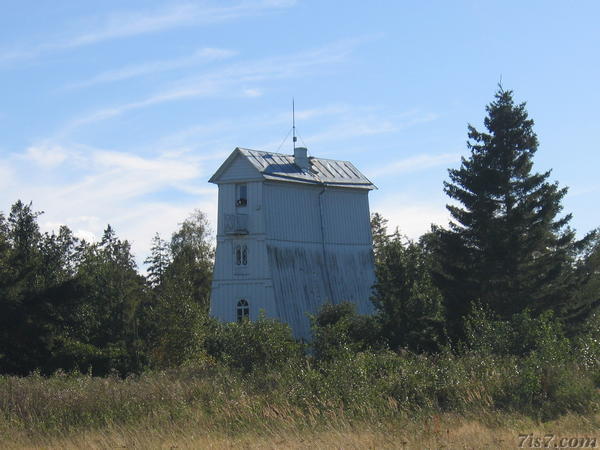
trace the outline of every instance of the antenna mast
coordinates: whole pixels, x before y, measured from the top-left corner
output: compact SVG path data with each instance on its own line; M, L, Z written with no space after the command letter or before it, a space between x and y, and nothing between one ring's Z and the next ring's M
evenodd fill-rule
M293 126L293 148L295 151L295 147L297 139L295 131L295 106L294 97L292 100Z

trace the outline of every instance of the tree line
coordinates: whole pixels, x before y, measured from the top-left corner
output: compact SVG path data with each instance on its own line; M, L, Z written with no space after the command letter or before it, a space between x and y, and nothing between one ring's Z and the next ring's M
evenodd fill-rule
M68 227L62 226L57 233L42 233L37 222L41 213L33 210L32 205L17 200L6 217L0 213L0 369L2 373L25 374L35 370L50 374L57 369L89 371L100 375L115 371L124 374L140 371L152 364L165 365L185 357L180 347L192 340L200 319L207 314L213 255L205 216L198 211L184 221L168 242L156 236L153 242L152 254L148 261L148 276L139 273L128 241L119 239L112 227L108 226L99 242L91 243L77 238Z
M539 144L524 104L515 104L512 92L500 87L487 109L484 133L469 125L468 157L463 157L459 169L451 169L443 188L452 202L448 206L452 219L448 227L434 226L418 240L409 240L398 231L389 231L385 217L375 213L371 219L377 282L372 299L377 311L373 316L357 316L351 304L325 305L313 321L312 355L325 360L338 357L339 352L390 349L397 352L428 353L485 347L490 351L519 354L546 326L561 330L553 338L586 334L600 303L600 237L595 230L578 239L569 225L571 214L562 215L561 202L568 191L550 180L551 172L536 173L532 163ZM41 233L33 205L17 201L6 215L0 214L0 372L9 374L52 373L58 369L82 371L102 375L115 371L121 374L138 373L146 369L178 366L205 354L217 359L225 354L246 368L283 350L280 343L300 351L283 329L261 319L255 324L221 324L207 317L214 252L205 215L196 210L167 241L157 234L153 240L146 275L140 274L129 245L109 225L98 242L81 241L65 226L52 233ZM255 338L262 342L242 346Z

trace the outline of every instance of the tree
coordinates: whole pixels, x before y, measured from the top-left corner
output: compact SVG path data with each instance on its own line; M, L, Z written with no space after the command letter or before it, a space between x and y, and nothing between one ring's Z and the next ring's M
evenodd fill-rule
M487 132L479 132L469 124L468 130L470 156L462 159L461 168L448 170L450 181L444 183L444 191L455 203L447 206L452 218L449 230L437 229L437 240L440 263L434 276L443 293L453 333L460 334L460 322L469 309L472 302L479 302L503 319L528 308L538 312L549 309L566 312L575 283L573 265L576 255L591 237L577 241L573 230L567 227L572 215L558 216L562 209L561 202L568 190L548 180L552 171L537 173L533 171L533 158L538 148L538 140L524 104L514 104L512 91L506 91L500 86L495 95L495 100L486 107L487 115L484 121Z
M378 262L381 251L384 246L389 243L390 237L387 233L387 226L388 220L384 218L381 214L376 212L371 215L371 221L370 221L373 245L373 250L376 263Z
M214 251L210 238L210 229L206 215L197 209L181 224L179 230L172 235L170 247L173 260L164 273L169 283L173 283L180 294L186 296L199 305L207 312L209 307Z
M200 211L195 211L192 215L184 221L173 235L168 246L157 235L154 239L151 256L145 261L150 264L148 279L152 286L153 298L148 316L145 321L147 325L146 333L148 337L152 362L159 367L176 366L196 356L202 343L209 306L214 251L211 243L209 226L205 215Z
M581 254L576 267L578 277L581 281L574 293L574 306L570 314L567 318L567 323L569 327L567 331L571 334L580 332L578 325L582 322L581 318L587 318L596 312L598 316L600 305L600 229L596 229L593 237Z
M168 243L160 237L159 233L156 233L152 240L151 255L145 259L144 263L148 265L148 272L147 279L151 287L155 287L159 286L163 280L167 269L172 262L170 248Z
M62 360L62 367L76 366L85 371L91 366L94 374L104 374L112 370L117 370L122 374L139 371L144 363L139 334L139 319L141 306L145 304L148 294L144 278L137 273L137 268L131 250L129 242L118 238L113 228L108 225L100 242L83 246L76 275L79 292L71 323L60 348L56 349L57 359Z
M8 221L0 214L0 369L3 373L26 374L36 369L48 374L57 368L54 351L64 337L66 328L70 322L78 294L74 281L77 240L67 227L61 227L58 234L41 233L37 222L40 212L33 211L32 206L18 200L11 208Z
M380 248L376 269L375 293L372 300L377 310L382 334L392 349L405 348L418 352L433 352L439 350L445 339L443 306L440 291L434 286L431 276L431 256L423 242L416 242L403 238L398 233Z

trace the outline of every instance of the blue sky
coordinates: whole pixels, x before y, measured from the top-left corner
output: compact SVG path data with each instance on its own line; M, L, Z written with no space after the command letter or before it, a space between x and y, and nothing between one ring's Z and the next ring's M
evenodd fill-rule
M517 1L399 2L258 0L189 2L115 1L93 2L40 0L3 3L0 18L0 208L4 213L19 198L46 212L39 220L46 231L66 223L81 237L98 238L108 222L114 226L120 237L129 239L140 262L147 253L153 233L158 231L166 238L195 207L216 221L216 187L206 181L235 146L291 153L290 138L280 147L291 126L291 99L295 96L298 134L313 156L350 160L380 188L371 194L371 210L380 212L405 234L416 238L434 223L445 225L448 219L442 187L449 167L458 167L461 155L466 155L467 123L481 128L486 106L492 99L499 79L521 101L526 101L541 144L533 166L539 171L553 169L552 178L570 189L563 206L575 216L572 223L580 235L600 225L598 123L600 64L600 2Z

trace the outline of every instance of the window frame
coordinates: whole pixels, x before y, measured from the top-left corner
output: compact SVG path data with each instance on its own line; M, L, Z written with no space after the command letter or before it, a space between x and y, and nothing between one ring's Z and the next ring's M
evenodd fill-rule
M246 268L248 267L249 255L248 244L244 243L234 243L234 266L239 269Z
M242 208L247 206L248 202L248 187L247 183L237 183L235 186L235 204L237 208Z
M237 302L236 307L236 311L237 323L241 323L245 320L250 320L250 308L249 303L245 298L242 298Z

